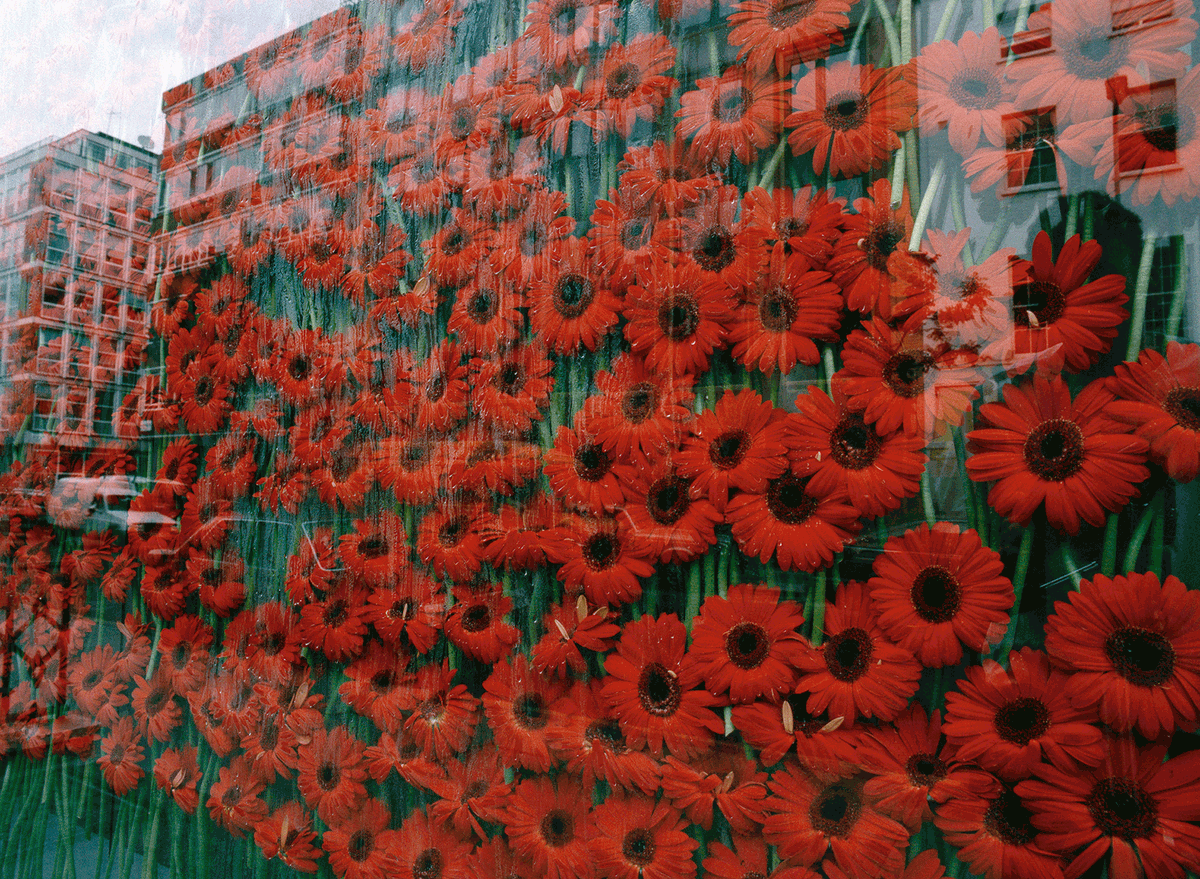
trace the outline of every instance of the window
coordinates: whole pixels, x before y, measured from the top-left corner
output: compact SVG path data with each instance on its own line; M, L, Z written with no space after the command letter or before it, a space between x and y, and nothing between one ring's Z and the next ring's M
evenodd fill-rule
M1058 184L1057 161L1054 144L1055 132L1054 111L1052 107L1005 117L1004 128L1020 132L1011 139L1007 148L1007 183L1010 190L1042 188Z
M1152 257L1145 316L1145 344L1150 346L1166 338L1170 331L1170 315L1175 293L1182 280L1182 261L1184 245L1183 237L1177 235L1158 241Z

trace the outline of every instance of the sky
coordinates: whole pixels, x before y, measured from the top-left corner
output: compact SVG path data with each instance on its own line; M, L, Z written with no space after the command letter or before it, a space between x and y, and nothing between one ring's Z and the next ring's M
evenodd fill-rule
M0 158L48 136L59 137L80 128L102 131L132 143L149 136L158 152L164 139L160 97L165 90L254 47L343 5L342 0L0 0L0 43L6 51L0 69Z

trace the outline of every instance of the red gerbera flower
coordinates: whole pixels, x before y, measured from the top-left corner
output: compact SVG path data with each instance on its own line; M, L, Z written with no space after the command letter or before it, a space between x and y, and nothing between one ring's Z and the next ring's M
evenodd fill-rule
M469 657L485 663L495 663L508 654L519 639L519 631L503 619L512 607L512 601L504 594L500 585L481 585L463 584L452 588L455 603L448 612L444 626L446 637Z
M756 760L746 756L734 741L723 740L717 748L705 755L685 762L677 758L668 756L662 771L662 784L664 795L692 821L709 831L713 828L714 807L723 815L734 833L753 833L760 829L764 820L767 795L767 776Z
M630 488L628 500L621 514L637 537L663 562L685 562L700 555L717 542L714 527L720 520L720 515L710 502L693 492L690 480L680 475L669 459L633 473L634 482Z
M619 201L631 208L643 204L657 218L662 211L669 217L678 216L699 201L705 191L722 183L719 175L707 172L704 166L688 157L681 140L669 144L657 139L649 147L630 147L617 167L621 173L619 195Z
M827 602L823 646L807 647L800 663L800 677L796 690L809 692L808 710L816 714L828 708L831 718L844 718L844 725L853 726L858 717L873 717L886 721L895 718L918 688L921 667L911 653L887 640L879 626L864 583L848 582L838 588L834 602Z
M546 736L555 755L566 762L567 776L579 778L589 790L595 781L604 781L610 786L652 794L659 789L659 763L644 751L630 748L614 712L606 704L601 695L603 679L593 679L585 683L577 684L552 707L550 724L546 727Z
M616 325L621 302L604 282L584 239L571 237L564 240L557 259L543 277L530 284L530 327L548 348L561 355L574 355L582 347L594 352L604 337Z
M626 499L621 477L628 478L628 465L618 464L593 435L583 427L575 429L562 425L558 430L553 447L545 450L543 467L552 490L567 506L593 513L611 512L623 505Z
M1035 767L1036 779L1025 780L1017 787L1032 814L1032 822L1040 831L1037 844L1071 859L1064 874L1076 878L1090 869L1098 860L1109 854L1108 873L1115 878L1180 879L1200 861L1200 766L1196 751L1163 762L1163 746L1140 747L1131 736L1110 739L1101 764L1083 771L1043 765Z
M254 840L267 860L277 858L293 870L308 873L316 872L320 850L315 846L316 834L312 827L311 813L298 801L286 801L256 825L254 832Z
M482 563L482 551L479 524L480 512L475 504L450 502L443 504L426 514L417 531L416 550L422 561L431 565L436 574L456 580L467 580L478 572Z
M654 569L655 550L638 537L625 518L594 518L577 517L546 533L544 541L547 558L553 563L560 565L557 575L568 595L583 594L592 605L611 606L636 601L642 592L640 578L652 576Z
M159 758L155 761L154 776L157 786L168 793L182 810L188 814L193 814L198 805L198 794L197 787L202 778L197 761L197 748L193 746L185 746L178 749L171 748L165 749Z
M958 848L957 857L969 866L972 872L987 879L1058 879L1063 875L1057 855L1043 847L1037 839L1037 829L1032 823L1030 810L1024 798L1005 786L999 792L964 791L936 809L934 821L949 843Z
M331 867L344 879L382 879L396 875L401 867L399 852L399 832L388 829L391 822L390 812L384 804L373 798L364 800L359 808L325 831L322 837L322 846L328 854Z
M692 433L676 456L678 473L692 480L691 490L693 494L706 496L718 512L724 512L731 489L762 493L768 480L780 476L787 468L786 448L787 420L785 414L760 398L755 392L748 389L735 393L727 389L713 409L701 412L692 425Z
M892 724L867 732L855 752L860 765L871 775L865 786L866 794L878 798L877 808L915 832L923 822L933 820L930 802L941 803L960 793L969 791L990 792L998 789L996 779L967 762L952 758L953 749L944 743L938 710L928 716L920 703L913 703Z
M1007 671L990 659L981 666L968 666L966 680L958 683L958 691L947 694L944 731L958 758L971 761L1009 782L1028 777L1034 766L1045 759L1071 771L1079 765L1095 766L1102 760L1101 730L1089 724L1091 715L1072 707L1066 697L1067 676L1051 668L1045 654L1028 648L1009 654Z
M533 421L540 421L543 416L541 410L547 406L555 380L553 376L554 363L545 356L544 349L538 345L515 345L489 358L473 358L471 362L473 402L478 417L512 431L521 432L528 430Z
M366 619L370 622L381 639L395 647L407 642L420 653L428 653L437 642L444 614L444 604L440 583L418 571L408 570L386 586L372 590L367 600ZM402 640L406 634L407 641Z
M742 0L728 18L731 28L728 38L730 45L739 46L738 61L745 59L748 68L757 73L767 72L773 67L780 78L785 79L797 63L824 57L832 46L840 46L843 42L841 31L849 26L848 12L857 0L819 0L815 2L796 2L792 0Z
M844 397L835 385L833 398L814 384L796 398L797 417L788 421L790 460L812 474L809 483L815 494L843 494L863 517L874 518L898 509L905 498L914 496L920 490L920 477L925 468L924 439L907 435L900 431L881 435L874 425L865 424L861 413L848 411L844 405Z
M684 424L693 416L690 407L694 396L691 389L693 380L690 376L659 376L640 358L629 355L620 355L614 360L611 370L598 373L594 379L599 393L585 400L582 417L605 449L614 453L619 460L628 460L633 451L649 457L660 454L676 444L682 435Z
M838 866L851 876L864 878L896 875L904 860L903 847L910 836L902 825L878 812L874 807L874 800L866 795L861 781L833 773L808 770L789 763L770 780L771 799L763 830L765 841L776 846L781 856L801 866L811 866L823 858L830 849Z
M725 519L732 525L733 536L742 552L750 556L757 556L764 564L774 556L777 564L784 570L816 571L831 564L834 556L851 540L861 527L858 511L846 502L843 494L821 494L811 491L811 480L791 469L769 481L763 491L741 494L728 503Z
M596 262L601 271L606 274L612 287L620 292L650 266L654 259L661 256L661 246L655 239L656 226L660 217L660 207L653 202L647 203L639 196L613 190L610 194L611 201L598 198L591 220L590 238L596 255Z
M302 609L298 625L300 637L306 644L320 651L330 659L336 662L354 657L361 651L364 637L367 633L366 611L364 606L365 592L361 587L355 588L347 582L336 587L323 600L310 602Z
M1123 307L1128 298L1124 293L1125 277L1111 273L1091 282L1086 281L1101 259L1101 245L1093 239L1082 244L1079 234L1068 239L1055 260L1049 235L1041 230L1033 242L1032 261L1018 260L1013 268L1012 333L994 343L984 353L1002 361L1010 350L1017 355L1036 355L1041 367L1048 371L1058 371L1064 367L1073 372L1081 372L1095 365L1101 356L1108 351L1128 313Z
M915 109L915 95L911 84L904 79L906 67L890 67L878 71L872 64L858 65L845 61L819 67L799 80L792 98L793 111L784 121L784 125L793 129L788 137L793 153L798 156L813 150L812 168L815 174L822 175L828 163L829 174L846 177L855 176L882 166L900 145L899 134L912 127L912 116Z
M976 148L981 135L995 147L1003 147L1006 141L1002 125L1004 117L1016 113L1015 90L1006 73L1002 40L996 27L989 27L981 33L965 32L957 43L945 40L926 46L914 61L919 121L923 135L932 135L946 125L950 146L961 155L967 156Z
M1099 380L1086 387L1074 401L1062 376L1047 378L1039 373L1030 384L1007 386L1003 403L984 404L979 413L985 426L970 433L967 469L973 481L995 481L987 502L1014 523L1028 525L1035 511L1044 504L1049 524L1072 535L1078 533L1082 521L1102 526L1106 513L1122 509L1149 474L1145 463L1148 444L1106 413L1114 397Z
M97 762L105 779L118 796L124 796L136 787L144 773L140 765L144 755L140 736L137 731L132 717L124 716L119 719L107 735L101 740L100 755Z
M700 270L690 264L677 265L658 265L628 289L625 305L625 336L634 352L643 356L649 368L672 376L706 371L713 351L723 347L734 304L731 291L705 283Z
M611 35L615 26L616 6L609 0L534 0L525 18L525 38L535 50L544 64L561 67L569 63L579 65L586 61L588 48L594 43L605 44Z
M606 658L603 696L615 712L626 738L633 747L648 746L653 754L661 756L665 747L672 753L685 759L702 753L711 746L713 736L724 731L722 720L710 709L718 701L705 691L693 689L694 675L686 675L683 663L687 637L687 630L674 614L656 617L644 616L626 625L614 654Z
M719 77L700 78L697 82L697 89L681 94L677 137L691 139L691 154L706 165L727 166L734 155L745 165L755 161L759 148L769 147L777 141L780 126L787 113L790 82L752 73L740 67L730 67Z
M323 727L314 731L311 742L298 748L297 785L309 806L317 810L318 816L328 824L341 824L358 809L366 798L364 745L345 729L339 726L327 731Z
M512 343L519 337L524 321L519 309L525 307L525 297L502 275L483 269L458 291L447 325L447 331L453 334L468 354L487 354Z
M1055 664L1072 673L1066 691L1074 705L1098 712L1101 720L1123 733L1134 728L1152 740L1177 728L1193 728L1200 714L1200 593L1188 590L1180 580L1169 576L1161 585L1156 573L1132 574L1111 579L1101 575L1081 583L1079 592L1070 594L1068 601L1056 603L1054 615L1047 622L1046 649Z
M1142 350L1137 361L1118 364L1110 386L1117 397L1105 410L1114 417L1135 428L1136 434L1149 442L1151 459L1164 468L1171 478L1181 483L1193 481L1200 470L1200 345L1180 343L1172 340L1167 345L1166 357L1151 349Z
M226 829L235 837L242 837L247 830L251 830L267 815L268 807L261 797L265 790L266 784L256 776L253 765L247 756L243 755L234 758L230 764L219 769L217 780L212 784L206 806L213 821Z
M652 799L641 795L615 794L594 810L595 834L589 842L589 850L600 872L611 879L683 879L695 875L696 867L691 855L699 843L685 832L688 823L679 812L665 801L656 802Z
M892 195L888 180L882 179L875 182L864 197L856 200L853 205L856 213L844 217L845 228L828 263L828 268L837 284L843 289L847 308L854 311L867 312L887 307L886 296L881 300L882 294L890 290L892 281L888 272L888 259L898 247L906 247L913 228L912 212L907 188L902 189L898 206L891 207Z
M767 844L761 837L736 835L732 841L732 848L720 842L708 842L707 855L702 864L705 875L721 879L746 879L751 876L766 879L818 879L818 874L806 868L786 865L780 865L773 870L769 869Z
M590 612L586 597L581 595L574 603L556 604L543 617L544 634L532 650L533 669L543 674L555 674L562 678L571 672L580 676L587 670L587 662L583 650L599 653L604 653L611 649L613 640L620 632L620 626L611 620L608 607L603 605Z
M790 692L795 682L797 663L803 651L798 631L803 622L803 612L794 602L781 600L777 589L748 584L730 586L727 597L709 596L704 602L692 628L693 643L686 661L687 668L700 677L708 691L717 696L727 694L734 703L748 702L761 697L774 702L785 692Z
M445 829L441 822L435 822L428 813L415 809L404 821L396 835L394 848L398 869L393 875L406 879L427 879L432 876L447 879L467 879L470 875L468 857L472 849L470 843L456 837Z
M1007 628L1014 597L1012 584L1003 574L1003 563L998 553L982 545L978 533L941 521L931 527L925 524L888 540L883 553L876 558L868 588L879 615L879 624L895 642L913 652L927 669L957 664L962 657L963 647L985 653Z
M583 92L583 103L600 111L587 117L594 127L597 141L601 140L608 130L615 130L622 138L629 139L637 121L651 122L662 112L666 99L679 83L667 74L675 63L677 50L663 34L641 34L631 39L627 45L613 44L607 50L602 66L594 72Z
M533 670L523 655L510 660L503 660L495 666L483 685L485 692L482 698L485 714L494 733L497 746L509 765L546 773L552 762L544 731L550 719L550 707L561 694L561 686Z
M794 266L802 270L822 270L841 234L844 200L835 198L833 190L815 190L810 186L797 190L778 188L768 191L760 186L748 191L743 198L742 210L747 228L769 245L772 253L782 252L786 276Z
M509 802L505 822L506 835L514 850L535 864L539 873L550 879L590 879L594 874L588 843L592 836L589 793L585 793L569 776L560 775L556 782L545 776L536 776L518 783Z
M943 432L946 426L959 426L978 391L979 375L969 351L952 349L945 343L929 343L923 336L893 329L876 316L864 328L851 334L843 351L844 367L833 377L839 393L845 396L847 408L862 412L864 419L883 434L902 429L907 436L925 439Z

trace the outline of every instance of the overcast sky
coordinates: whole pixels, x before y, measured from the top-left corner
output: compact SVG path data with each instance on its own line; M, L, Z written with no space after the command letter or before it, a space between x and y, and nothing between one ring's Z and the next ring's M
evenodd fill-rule
M156 152L162 145L161 95L165 90L255 46L345 4L339 0L0 0L0 44L5 50L0 69L0 158L46 136L61 136L80 128L103 131L136 144L138 136L151 136Z

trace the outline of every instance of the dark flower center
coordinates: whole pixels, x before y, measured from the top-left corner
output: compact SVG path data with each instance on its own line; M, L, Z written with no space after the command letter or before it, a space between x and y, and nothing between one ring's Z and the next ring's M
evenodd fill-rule
M925 391L927 373L934 368L934 358L928 352L922 351L905 350L894 354L884 365L882 375L884 381L897 396L904 398L915 398Z
M868 104L866 99L860 92L845 92L833 96L827 101L823 116L825 122L831 129L845 131L856 129L863 125L866 119Z
M388 610L387 615L390 619L397 620L407 620L411 618L414 608L414 603L411 599L410 600L394 601Z
M881 223L872 225L860 245L864 253L864 258L871 267L880 271L885 271L889 257L899 243L905 240L905 230L901 223L892 218Z
M1071 70L1081 79L1106 79L1118 72L1125 60L1125 40L1119 37L1115 38L1110 35L1107 30L1094 29L1079 34L1077 42L1072 46L1068 45L1062 48L1067 54L1067 70Z
M441 544L448 547L457 545L466 535L468 522L466 517L459 515L451 518L438 529L438 539Z
M635 828L626 834L622 844L622 852L626 860L640 868L645 867L653 861L656 847L654 840L650 832L643 828Z
M1132 839L1149 837L1157 826L1158 807L1153 797L1132 779L1112 777L1099 780L1084 802L1097 828L1104 835Z
M374 834L365 829L356 831L350 838L347 844L347 852L351 859L360 863L367 860L375 849L375 841Z
M201 406L207 405L213 398L214 384L212 380L209 376L203 376L197 382L195 388L194 397L197 404Z
M1013 317L1016 324L1023 327L1041 327L1057 321L1064 312L1067 298L1059 285L1051 281L1035 280L1014 290L1013 301Z
M532 222L524 230L519 243L522 254L527 257L533 257L541 254L549 240L545 224L541 222Z
M1175 387L1168 393L1163 403L1163 409L1176 420L1179 425L1189 430L1200 432L1200 388L1188 387Z
M811 14L816 5L816 0L776 0L770 4L766 17L768 23L774 30L784 30L800 23Z
M617 721L610 719L593 722L587 727L583 737L588 741L600 741L608 750L618 753L624 753L627 749L624 736Z
M325 609L323 617L325 625L331 628L336 628L345 622L348 617L349 603L344 599L336 599L328 604Z
M943 623L953 619L960 609L962 593L961 587L956 577L944 568L939 566L931 566L925 568L918 573L911 588L910 595L915 610L920 617L930 623Z
M412 872L415 879L439 879L443 871L443 856L437 848L429 848L417 855L412 864Z
M577 449L574 456L574 471L583 481L594 482L599 481L611 471L612 460L599 443L590 442L580 445Z
M640 215L629 218L622 227L620 231L621 246L628 251L637 251L645 247L648 242L652 225L648 218Z
M595 293L594 287L586 277L578 273L569 273L561 276L555 283L552 300L555 309L562 318L573 319L580 317L587 309L593 301Z
M311 369L311 363L308 357L304 355L298 354L289 360L288 371L290 376L297 381L301 381L305 380L309 377Z
M385 537L378 535L372 535L359 542L358 552L364 559L377 559L387 555L389 548L389 544Z
M1180 115L1174 108L1167 106L1155 106L1138 110L1135 115L1139 123L1139 130L1143 138L1156 150L1173 154L1177 151L1181 122Z
M445 256L455 256L462 252L470 244L470 238L461 227L452 227L443 238L440 249Z
M822 790L809 807L809 815L813 829L828 837L843 838L849 836L861 812L861 795L856 787L844 782L837 782Z
M233 808L238 804L242 797L242 792L240 786L235 784L228 788L223 794L221 799L222 805Z
M770 332L777 333L788 332L799 314L799 307L795 297L788 289L782 286L777 286L763 294L759 301L758 312L760 322L764 328Z
M733 89L724 89L714 98L711 110L713 117L719 122L729 124L739 122L753 102L753 94L744 87Z
M719 272L732 263L736 257L733 233L723 225L713 225L702 231L692 249L692 257L703 270L711 272Z
M317 768L316 775L316 779L319 787L326 792L333 790L338 786L340 779L340 771L336 763L324 762Z
M272 751L278 743L279 737L279 726L271 717L264 717L263 721L263 725L259 735L259 742L260 748L264 751Z
M1041 423L1032 430L1024 443L1023 452L1025 461L1031 472L1043 480L1053 482L1061 481L1076 473L1081 467L1084 457L1084 439L1082 431L1076 423L1063 418L1058 418Z
M743 622L736 625L726 634L725 645L726 653L732 663L743 670L754 669L761 665L768 655L770 644L768 633L761 625L749 622Z
M482 780L477 780L465 787L461 799L463 803L481 796L485 794L488 790L489 786L487 782Z
M464 101L455 105L450 114L449 123L449 130L453 139L462 140L468 137L474 130L478 111L468 102Z
M1006 790L986 809L983 821L984 829L992 835L1008 845L1021 846L1032 842L1038 832L1031 823L1031 814L1014 792Z
M927 787L935 784L947 775L947 766L936 755L928 754L915 754L906 761L905 768L911 783L917 787Z
M148 715L156 715L163 707L167 701L167 696L162 690L155 690L148 695L145 704L145 710Z
M805 491L807 481L789 473L770 481L766 498L768 509L777 520L787 525L800 525L811 517L818 507L818 499L811 496Z
M994 718L994 725L999 736L1006 741L1023 746L1047 731L1051 724L1050 714L1044 703L1038 698L1024 697L1008 702L999 708Z
M611 566L618 557L620 552L621 546L619 539L614 535L606 533L598 533L588 538L581 548L583 559L590 569L597 571L604 570Z
M516 363L510 362L503 365L496 375L494 382L498 390L503 394L514 396L522 390L524 383L524 375L521 366Z
M122 762L126 751L126 746L120 742L113 745L113 746L109 754L109 760L111 764L118 765Z
M485 630L490 626L491 618L491 612L487 604L474 604L464 611L461 617L461 624L464 631L471 633L475 633Z
M385 694L393 690L397 681L397 676L392 670L386 669L378 672L371 677L370 682L372 689L378 693Z
M674 342L682 342L691 338L699 327L700 319L699 305L691 294L683 293L675 293L665 297L658 307L657 320L660 329L667 338Z
M621 405L623 417L632 424L640 424L648 418L657 406L658 397L656 387L651 382L641 382L627 390L623 396Z
M92 688L99 684L104 675L98 670L93 670L83 679L83 689L87 690ZM175 665L180 666L185 662L190 655L182 645L175 649ZM183 657L179 659L179 652L182 648L185 651Z
M711 442L709 446L709 459L715 467L722 470L727 470L735 468L742 462L751 444L750 438L746 431L734 429L723 433Z
M564 810L554 808L542 820L540 827L541 835L545 843L552 848L562 847L570 843L574 838L574 824L572 816Z
M638 681L638 695L641 706L650 714L661 717L674 715L681 703L682 689L677 677L659 663L649 663L643 668Z
M847 470L861 470L871 465L877 458L881 445L880 439L873 429L866 426L861 415L857 413L848 413L843 416L830 434L831 456L835 463Z
M1117 673L1135 685L1143 687L1152 687L1164 684L1173 674L1175 659L1175 650L1170 641L1159 633L1133 626L1126 626L1115 631L1106 638L1104 645L1105 652Z
M977 109L991 108L995 106L999 91L997 78L985 70L977 68L968 68L961 71L952 83L950 91L954 100L962 106Z
M437 402L443 398L447 389L447 383L444 375L438 373L427 381L425 387L425 395L427 400L431 402Z
M616 99L623 99L634 93L641 84L642 78L640 68L631 61L620 65L610 72L606 78L605 83L606 90L609 96Z
M513 701L513 715L519 725L527 730L537 730L546 726L548 722L548 717L543 697L537 694L527 694Z
M672 525L685 515L691 505L688 493L688 482L673 473L655 481L651 486L647 496L647 510L656 523L663 525Z
M860 628L855 627L846 629L830 638L826 643L823 650L823 657L830 674L837 679L844 682L854 682L866 674L873 652L873 645L866 631Z
M483 325L489 322L499 311L499 298L493 290L481 289L474 293L468 301L466 311L472 321L476 324Z

